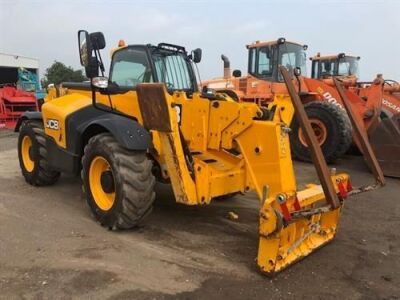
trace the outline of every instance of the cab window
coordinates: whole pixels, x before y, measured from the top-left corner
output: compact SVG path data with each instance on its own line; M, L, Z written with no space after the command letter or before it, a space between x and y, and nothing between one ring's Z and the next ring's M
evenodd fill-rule
M153 56L155 68L158 80L164 83L169 90L189 90L193 89L191 78L189 71L189 67L188 63L185 59L182 54L176 53L165 53L160 50L154 52Z
M323 78L330 77L335 75L335 61L331 60L333 61L321 61L321 76L319 77Z
M278 63L286 68L291 76L294 76L294 68L300 68L302 74L306 74L306 54L304 49L302 45L295 44L293 43L287 42L279 45ZM283 80L282 74L279 71L278 76L278 81L282 82Z
M249 73L251 74L255 74L256 72L256 48L251 48L249 54Z
M272 74L272 65L270 61L270 48L268 47L263 47L259 49L258 58L258 69L257 71L258 75L262 76L263 77L271 76Z
M139 83L148 82L153 82L152 74L151 69L146 53L144 49L127 48L118 51L114 54L113 59L111 72L110 77L110 81L120 87L125 88L132 88L136 87Z
M298 65L296 62L297 62L296 57L296 53L292 52L288 52L290 53L282 53L281 60L281 65L286 67L287 69L291 69Z
M312 61L312 78L319 78L319 65L320 67L319 61Z

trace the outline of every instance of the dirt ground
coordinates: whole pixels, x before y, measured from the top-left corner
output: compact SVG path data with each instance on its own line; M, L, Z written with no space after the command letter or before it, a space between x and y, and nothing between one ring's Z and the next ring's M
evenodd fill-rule
M101 299L339 299L400 299L400 180L387 179L387 187L353 197L347 201L341 221L339 233L333 242L271 279L260 274L255 263L258 240L257 230L258 216L258 203L254 195L238 196L232 200L215 202L208 207L186 207L175 203L169 186L158 186L154 211L141 229L122 232L110 232L94 222L82 196L79 179L63 176L55 186L43 188L32 187L25 183L20 173L16 151L17 135L3 130L0 134L0 299L68 299L72 298ZM348 156L336 165L337 169L350 172L354 185L372 181L361 157ZM317 180L311 164L295 163L299 184ZM239 221L231 221L226 217L231 210L239 215Z

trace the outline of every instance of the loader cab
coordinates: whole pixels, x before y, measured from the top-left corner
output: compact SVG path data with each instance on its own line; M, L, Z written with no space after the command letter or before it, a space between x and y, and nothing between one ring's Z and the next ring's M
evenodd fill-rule
M312 78L317 79L325 79L329 78L333 76L347 77L351 76L354 77L359 78L359 63L360 57L353 56L349 56L343 53L338 54L340 55L330 56L321 56L318 54L314 57L311 58L312 62Z
M104 67L99 50L105 48L105 42L103 34L99 32L89 34L85 31L78 31L81 64L85 67L87 77L91 79L91 86L96 89L100 89L102 93L109 94L123 93L131 90L135 90L137 85L141 83L147 83L160 82L165 84L167 90L171 93L178 91L183 91L190 95L198 90L195 74L193 68L193 63L197 63L201 61L201 49L195 49L190 54L181 46L163 43L156 45L132 45L126 46L123 42L118 48L113 50L109 77L104 77ZM99 69L102 73L99 77Z
M306 54L305 52L308 46L286 41L284 38L280 38L276 41L272 42L259 42L259 41L247 46L248 50L248 73L259 79L274 82L283 82L283 79L278 69L279 65L286 67L292 77L295 72L298 74L306 74Z

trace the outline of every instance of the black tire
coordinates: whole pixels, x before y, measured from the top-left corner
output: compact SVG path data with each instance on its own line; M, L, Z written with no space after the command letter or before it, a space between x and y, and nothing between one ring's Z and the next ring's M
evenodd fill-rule
M18 155L21 171L27 183L36 186L44 186L53 184L60 178L60 172L55 171L50 168L47 158L48 158L48 154L46 146L46 138L42 122L37 121L27 120L21 124L19 133L18 146ZM30 159L32 160L34 165L33 169L28 170L23 161L23 151L22 146L24 138L30 138L31 144L29 155Z
M336 105L328 102L318 101L307 103L304 107L310 120L314 119L321 122L325 126L326 132L326 137L324 142L320 146L325 158L328 163L333 163L337 159L343 156L349 149L352 143L352 129L350 121L346 113ZM307 146L302 143L299 134L299 124L297 118L294 118L291 126L292 132L290 136L290 139L292 154L296 159L309 162L312 160Z
M83 189L86 194L87 202L93 214L100 224L113 230L120 229L129 229L136 226L152 211L152 207L155 197L154 187L155 183L155 179L152 173L152 162L147 157L145 151L130 151L124 148L108 133L102 133L91 138L85 148L82 160L82 170L81 174L83 185ZM92 162L96 157L100 157L106 160L110 167L112 174L115 195L112 206L106 210L102 209L95 201L90 184L89 173Z
M213 200L220 201L227 201L231 200L240 193L238 192L234 192L236 193L230 193L225 195L214 197Z

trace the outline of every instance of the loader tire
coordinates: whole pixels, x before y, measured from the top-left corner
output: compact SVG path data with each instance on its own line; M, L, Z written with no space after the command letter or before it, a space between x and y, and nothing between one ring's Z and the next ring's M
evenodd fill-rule
M18 155L20 167L25 180L30 184L36 186L44 186L53 184L60 178L60 172L51 169L47 160L48 156L46 145L46 137L42 123L38 121L26 120L21 125L18 142Z
M102 133L91 138L85 148L82 160L82 170L81 175L87 202L94 216L101 225L113 230L122 229L129 229L138 225L151 211L155 196L154 187L155 183L155 179L152 173L152 162L147 157L145 151L131 151L124 148L108 133Z
M350 121L346 113L336 105L328 102L318 101L307 103L304 107L320 146L327 163L332 163L337 159L343 156L348 150L352 143L352 129ZM290 137L291 149L295 159L311 162L311 156L303 134L298 122L297 118L294 118L292 124L292 133Z

